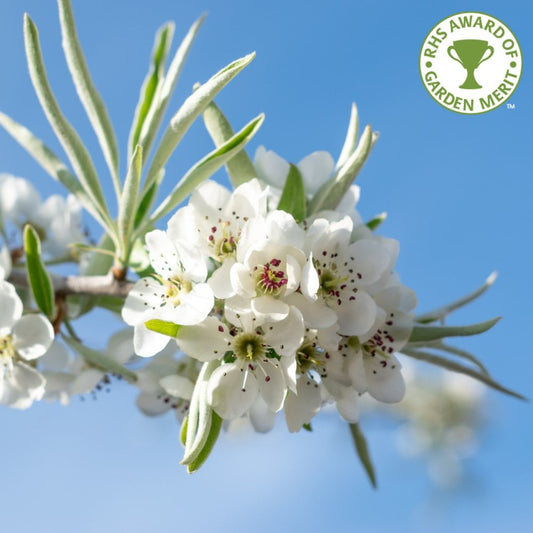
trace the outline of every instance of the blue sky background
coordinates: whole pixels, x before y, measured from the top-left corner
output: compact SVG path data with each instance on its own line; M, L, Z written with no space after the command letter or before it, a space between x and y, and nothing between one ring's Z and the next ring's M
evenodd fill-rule
M264 110L267 120L249 148L252 154L260 143L295 163L313 150L329 150L336 158L342 146L352 100L357 102L362 120L382 134L358 182L363 189L360 210L366 219L384 210L390 215L381 232L402 242L398 269L404 282L418 292L421 312L455 298L479 285L492 270L499 270L499 280L489 293L454 319L468 323L499 315L505 317L492 331L479 338L465 340L460 344L481 356L498 380L531 397L533 369L531 286L533 209L532 91L532 8L524 1L421 2L321 1L220 2L73 0L78 31L95 82L107 104L121 147L125 148L132 115L146 70L155 30L166 20L175 19L178 40L204 10L209 15L193 48L170 109L175 110L196 81L203 81L230 61L256 49L258 58L222 92L217 101L237 128ZM25 413L3 408L0 412L2 471L0 498L2 505L1 530L22 532L165 531L209 532L344 531L531 531L533 417L531 405L490 392L486 402L491 425L484 431L478 454L466 464L471 476L465 486L448 493L434 491L423 464L399 456L391 426L370 419L363 422L378 471L380 490L372 491L354 455L346 426L332 414L317 417L313 433L289 435L280 420L270 435L223 435L207 465L197 474L189 477L179 465L181 450L172 416L154 420L143 417L133 404L134 392L119 384L95 401L74 399L69 409L41 403ZM504 21L518 37L525 61L521 84L509 101L516 109L501 108L479 116L461 116L438 106L426 92L418 76L418 51L427 32L443 17L464 10L484 11ZM25 64L22 31L22 12L29 12L39 29L50 80L64 111L88 144L104 177L105 164L72 85L61 51L55 2L51 0L0 0L0 109L17 119L61 153L33 92ZM0 130L0 170L32 179L44 196L61 190L16 143ZM167 166L168 189L212 145L200 122L191 131ZM105 345L105 336L94 337L94 331L104 331L114 319L102 313L82 330L96 347Z

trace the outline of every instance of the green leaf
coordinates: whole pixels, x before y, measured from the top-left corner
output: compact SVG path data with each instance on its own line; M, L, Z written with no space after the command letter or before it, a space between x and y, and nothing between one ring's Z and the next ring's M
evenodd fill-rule
M71 173L63 162L39 139L29 130L5 114L0 112L0 125L17 141L52 178L57 180L73 194L76 196L83 206L107 231L111 231L106 222L94 205L77 178Z
M373 487L376 488L377 484L376 475L369 452L366 439L358 423L354 424L349 424L354 444L359 458L364 468Z
M37 28L28 15L24 14L24 36L28 66L31 80L42 107L48 120L65 151L84 189L94 206L106 223L112 237L116 240L116 234L113 230L114 224L110 217L105 200L94 165L87 150L76 132L63 115L51 90L47 77L40 46Z
M409 339L409 343L425 343L449 337L460 336L470 336L482 333L490 329L499 321L501 317L497 317L487 321L464 326L440 326L416 325L413 328L411 335Z
M198 470L204 463L211 453L216 443L220 433L223 421L221 417L217 413L212 411L211 421L207 438L201 450L195 459L190 462L187 466L188 473L192 473Z
M345 141L336 165L336 169L340 169L346 162L357 146L357 140L359 133L359 120L357 108L355 103L352 103L350 118Z
M232 127L227 119L214 102L211 102L204 111L202 116L207 129L216 146L219 147L231 138L234 134ZM226 168L229 176L234 188L254 178L258 177L252 162L244 149L226 162Z
M28 279L35 301L40 310L50 319L54 319L54 291L52 281L45 267L41 257L41 245L39 237L37 233L33 227L27 224L24 229L24 249L26 256L26 263Z
M147 116L142 126L140 134L139 143L143 148L146 160L157 134L159 127L180 74L195 38L206 16L202 15L191 27L179 47L169 67L168 72L162 81L158 86Z
M180 430L180 441L183 446L185 446L186 442L186 438L188 423L188 415L186 415L183 420Z
M137 210L137 205L142 167L143 154L141 146L137 145L131 160L120 201L119 205L118 228L122 255L121 260L126 264L133 243L130 242Z
M372 132L370 126L366 126L356 149L350 156L345 163L334 175L329 181L322 185L310 202L308 212L309 215L316 213L323 210L334 210L338 205L366 161L374 144L377 139L377 134Z
M452 346L448 345L443 342L439 340L433 343L427 344L424 346L440 350L462 358L467 360L474 364L478 367L480 371L488 375L489 375L489 371L485 366L479 359L469 352L465 350Z
M103 371L119 375L131 383L135 383L137 380L137 374L118 363L106 355L90 348L82 344L78 341L64 334L63 338L68 345L77 352L89 363L99 368Z
M136 147L139 142L141 130L151 107L154 103L154 98L158 87L163 83L165 64L170 46L172 42L175 26L173 22L168 22L156 31L149 70L141 87L138 103L135 110L134 117L130 131L128 143L128 156L130 160Z
M111 174L118 197L121 188L118 167L119 156L115 134L104 103L92 80L78 39L70 0L58 0L58 6L62 37L63 48L67 62L77 93L95 132Z
M491 387L499 391L522 400L528 400L524 396L501 385L485 373L466 366L438 355L427 352L422 350L404 347L400 352L415 359L421 360L446 369L449 370L467 375L482 382Z
M143 191L148 190L180 141L194 121L199 116L214 97L243 69L253 60L256 54L252 53L231 63L221 70L189 96L171 120L155 153L148 171Z
M157 319L152 319L145 322L146 328L152 331L175 338L180 330L181 326L174 323L161 320Z
M497 276L497 272L492 272L481 286L477 289L463 297L442 307L422 314L415 317L415 321L424 324L442 320L452 312L464 306L478 298L492 286L496 280Z
M306 200L304 186L301 174L297 166L291 163L290 168L281 197L277 209L282 210L292 215L297 222L301 222L306 217Z
M202 182L210 176L244 147L252 138L256 134L264 120L264 115L261 114L250 122L246 126L220 147L210 153L197 163L189 170L172 191L168 197L160 204L151 217L151 221L154 222L174 209Z
M371 231L375 231L386 219L387 218L387 214L388 213L384 212L378 215L377 215L369 221L365 224Z

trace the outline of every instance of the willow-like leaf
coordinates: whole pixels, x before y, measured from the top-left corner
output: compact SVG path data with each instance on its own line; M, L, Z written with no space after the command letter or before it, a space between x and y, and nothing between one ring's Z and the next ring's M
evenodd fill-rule
M148 171L143 191L148 190L180 141L194 121L204 110L211 100L243 69L254 59L255 52L231 63L221 70L189 96L171 120L155 153Z
M167 74L159 85L155 94L153 103L150 107L149 112L143 124L140 134L139 143L143 148L145 155L145 159L147 158L160 126L161 122L178 79L195 38L205 18L205 13L193 24L178 48L169 67Z
M401 351L401 353L413 358L424 361L449 370L467 375L484 383L494 389L522 400L527 400L527 398L516 392L503 386L494 380L484 372L480 372L472 368L438 355L418 349L404 347Z
M175 26L173 22L168 22L156 31L149 69L140 90L139 99L136 107L128 141L128 158L131 159L136 146L139 142L141 130L152 105L154 105L154 99L156 92L163 82L166 59L172 42Z
M41 245L39 237L36 231L31 225L27 224L24 229L23 241L26 258L26 265L29 284L36 303L40 310L51 320L54 316L54 291L52 282L43 262L41 255Z
M297 166L291 163L289 171L277 209L284 211L292 215L297 222L301 222L306 217L306 199L303 181L301 174Z
M132 244L130 241L134 225L134 221L136 216L142 166L143 154L141 146L137 145L131 160L124 186L119 205L118 226L119 237L121 245L122 262L126 263L128 259Z
M104 103L92 80L78 39L70 0L58 0L58 5L63 47L68 66L79 97L98 139L112 178L114 186L118 196L121 189L119 174L119 157L115 134Z
M357 107L355 103L352 103L350 118L345 141L336 165L336 170L340 169L346 162L357 146L357 141L359 133L359 119Z
M261 114L249 123L225 143L215 150L210 153L192 167L180 181L166 199L160 204L151 217L151 221L154 222L174 209L190 193L203 181L209 177L244 147L257 132L264 120L264 115Z
M497 317L487 321L464 326L433 326L420 324L414 326L411 335L409 339L409 343L424 343L439 340L447 337L464 336L470 336L482 333L490 329L499 321L501 317Z
M192 473L198 470L205 462L211 453L218 439L223 423L223 419L213 411L211 416L211 420L208 435L202 448L195 459L190 462L187 466L188 473Z
M370 230L374 231L385 221L387 217L387 214L388 213L384 212L378 215L377 215L366 223L366 225Z
M373 487L377 488L377 483L375 471L370 455L366 439L358 423L353 424L349 424L350 429L353 440L358 456Z
M366 161L377 138L377 134L373 133L369 125L367 126L363 133L355 151L350 156L342 167L335 173L331 179L321 186L312 199L309 205L308 212L308 216L323 210L334 210L338 205Z
M69 158L73 168L89 198L104 220L109 228L113 230L114 224L110 218L105 200L94 165L87 150L74 129L66 119L60 109L49 85L41 52L37 28L29 16L24 14L24 33L26 52L30 77L39 100L47 118Z
M63 338L68 345L77 352L89 363L99 368L105 372L108 372L120 375L130 383L134 383L137 381L137 377L136 373L128 369L101 352L96 351L84 345L80 342L64 334Z
M206 108L202 116L207 129L217 148L222 145L231 138L234 134L232 126L224 115L214 102L211 102ZM234 188L254 178L257 178L257 173L250 158L244 149L239 152L226 163L226 168L229 176Z
M497 278L497 272L493 271L488 277L484 283L477 289L463 297L442 307L419 315L414 318L416 322L424 324L442 320L452 312L464 306L478 298L488 290L493 285Z

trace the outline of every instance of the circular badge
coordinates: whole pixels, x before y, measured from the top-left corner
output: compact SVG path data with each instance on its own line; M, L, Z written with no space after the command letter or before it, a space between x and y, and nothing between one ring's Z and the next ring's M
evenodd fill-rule
M498 107L508 100L518 85L522 71L522 53L518 42L512 31L502 22L493 16L477 12L463 12L449 16L433 27L424 40L420 53L419 64L421 77L425 87L432 97L441 105L452 111L464 114L476 114L488 112Z

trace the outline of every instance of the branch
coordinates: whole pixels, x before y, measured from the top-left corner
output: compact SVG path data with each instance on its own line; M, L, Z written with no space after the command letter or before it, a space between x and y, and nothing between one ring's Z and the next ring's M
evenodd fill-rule
M54 274L50 274L55 293L64 295L75 294L80 294L98 296L112 296L125 298L128 294L133 286L133 282L124 280L120 281L116 280L111 272L107 275L91 276L59 276ZM26 272L21 270L13 270L7 280L11 283L20 287L29 288L29 285Z

